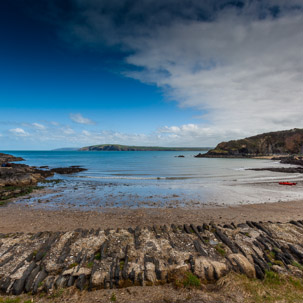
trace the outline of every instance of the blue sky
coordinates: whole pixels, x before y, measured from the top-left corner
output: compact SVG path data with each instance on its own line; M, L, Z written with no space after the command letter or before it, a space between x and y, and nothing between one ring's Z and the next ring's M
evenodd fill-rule
M228 1L191 1L185 6L184 1L161 1L120 1L40 0L13 0L0 3L0 149L49 149L67 146L79 147L94 144L113 143L145 145L180 146L212 146L220 141L254 134L262 132L303 126L300 111L302 104L302 76L303 58L298 49L302 49L302 5L301 1ZM286 103L297 109L292 110Z

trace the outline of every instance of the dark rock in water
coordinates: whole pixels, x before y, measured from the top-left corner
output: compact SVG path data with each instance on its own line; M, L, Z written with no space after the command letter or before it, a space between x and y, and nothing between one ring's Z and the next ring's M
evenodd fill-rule
M88 170L87 169L77 166L69 166L71 167L67 167L55 168L51 169L51 172L59 174L71 174L80 172L84 171Z
M184 158L186 156L182 155L179 155L174 157L180 158Z
M24 159L20 157L16 157L8 154L0 153L0 167L3 164L7 163L20 161L24 161Z
M303 166L303 158L301 157L296 157L298 158L292 157L284 157L283 159L282 157L280 163L285 164L289 164Z
M24 159L18 158L13 156L0 153L0 201L7 200L24 195L31 193L35 189L38 182L42 182L46 178L54 175L54 173L48 170L43 170L23 164L10 163L8 162L15 161L20 161Z
M260 171L270 171L274 172L291 173L303 173L303 167L270 167L266 168L252 168L247 170Z

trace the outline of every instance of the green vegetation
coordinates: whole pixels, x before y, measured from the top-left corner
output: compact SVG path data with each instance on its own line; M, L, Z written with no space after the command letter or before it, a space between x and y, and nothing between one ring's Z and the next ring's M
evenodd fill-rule
M207 151L211 148L207 147L194 147L190 148L182 147L167 147L147 146L133 146L114 144L105 144L101 145L96 145L84 147L78 150L83 151Z
M99 252L95 254L95 260L101 260L101 253Z
M21 299L17 297L18 298L0 298L0 303L17 303L21 302Z
M216 245L215 248L218 253L222 256L224 257L226 254L226 252L223 244L220 243Z
M125 262L124 260L121 260L119 264L120 269L122 272Z
M199 278L191 272L189 271L185 271L187 272L178 272L170 273L168 277L168 281L173 283L174 287L178 288L185 288L183 287L190 288L194 288L198 287L198 289L201 285L201 282Z
M217 283L220 287L219 289L223 292L227 290L234 293L239 297L243 297L243 303L298 303L302 302L303 294L303 278L296 278L286 275L282 275L268 270L263 281L256 279L250 279L243 275L232 273L223 278Z
M92 268L94 263L92 262L88 262L87 265L88 268Z
M114 294L113 292L110 298L111 303L112 302L116 302L117 300L115 292Z
M183 281L182 282L184 287L199 287L201 286L201 282L199 278L197 276L190 272L187 272Z
M64 289L59 289L55 291L53 293L46 298L50 299L53 299L62 297L64 292Z
M303 271L303 266L299 263L295 261L294 262L293 260L292 265Z
M79 263L75 262L69 265L69 269L74 268L75 267L79 265L77 264Z

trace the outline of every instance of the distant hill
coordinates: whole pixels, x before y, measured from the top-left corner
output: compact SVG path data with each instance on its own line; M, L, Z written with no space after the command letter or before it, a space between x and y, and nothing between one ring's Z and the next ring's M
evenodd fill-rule
M81 151L207 151L211 148L207 147L187 147L189 148L181 147L165 147L145 146L133 146L114 144L104 144L102 145L97 145L84 147L79 149Z
M238 140L234 140L226 142L222 142L218 144L215 148L210 150L205 154L196 155L199 157L251 157L260 156L283 155L294 155L303 154L303 129L299 129L295 128L295 129L273 132L266 133Z
M78 148L72 148L66 147L68 148L60 148L52 150L53 151L77 151L80 149Z

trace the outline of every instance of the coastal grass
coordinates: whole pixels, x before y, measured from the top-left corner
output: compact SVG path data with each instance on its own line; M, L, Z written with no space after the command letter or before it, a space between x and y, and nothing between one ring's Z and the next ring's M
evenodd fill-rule
M199 278L197 276L190 272L187 272L183 281L182 282L184 287L199 287L201 286L201 282Z
M166 299L151 302L165 302L176 303L197 302L212 303L216 302L225 303L237 302L246 303L299 303L303 302L303 278L296 277L277 273L272 271L266 271L264 280L252 279L244 275L236 273L230 273L218 281L214 284L210 283L203 284L199 278L191 272L184 272L178 276L178 284L168 284L165 288ZM57 289L51 295L46 295L39 294L34 296L25 294L18 296L4 296L0 297L0 303L23 303L35 302L39 303L50 302L75 302L74 299L80 295L80 291L73 289ZM129 292L122 289L115 289L115 292L107 290L96 290L96 292L81 292L81 302L86 303L94 302L91 297L99 296L108 298L103 302L128 302L125 298L125 293L147 292L143 286L142 291L138 288ZM173 299L176 294L184 294L188 298L177 301ZM200 300L202 295L204 300ZM151 286L154 287L163 287L161 286Z
M16 298L0 298L0 303L20 303L21 301L22 300L18 297Z
M174 287L178 289L183 288L200 288L201 286L201 281L196 275L189 271L184 271L186 272L181 272L171 273L168 278L170 282L172 282Z
M256 279L249 279L244 275L232 273L223 278L217 282L217 286L220 291L228 290L229 294L234 295L238 294L239 297L243 297L243 303L262 303L266 302L271 303L281 302L286 303L290 303L303 302L303 279L287 275L283 275L272 271L266 271L264 281Z

